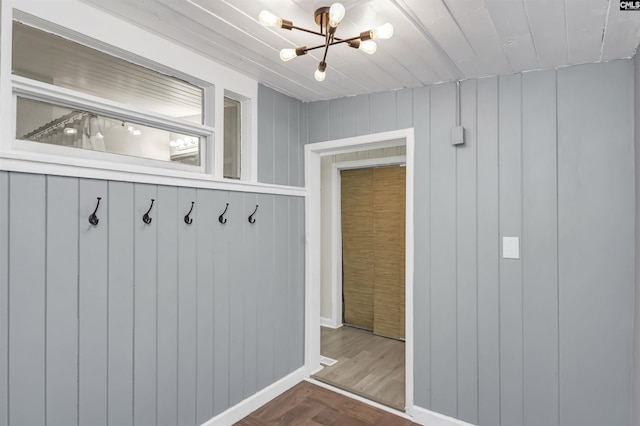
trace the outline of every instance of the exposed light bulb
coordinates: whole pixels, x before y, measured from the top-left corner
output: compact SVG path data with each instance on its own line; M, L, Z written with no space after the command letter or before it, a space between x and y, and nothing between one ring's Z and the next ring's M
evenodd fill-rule
M74 135L78 132L76 128L65 127L63 131L65 135Z
M320 82L324 81L326 76L326 72L319 69L316 69L314 76L317 81Z
M376 52L377 48L377 43L371 40L366 40L368 41L362 41L359 46L358 49L368 54L373 54Z
M140 136L142 134L141 130L137 129L135 129L132 131L132 135L136 136Z
M297 56L296 49L282 49L280 52L280 57L282 61L288 61L296 57Z
M345 15L345 7L340 3L333 3L330 8L329 14L330 26L334 28L341 22Z
M371 31L372 35L371 38L376 39L389 39L393 34L393 26L389 23L387 23Z
M176 141L172 140L169 142L169 146L174 148L178 146L177 145Z
M264 10L260 12L258 19L260 23L261 24L265 26L278 27L282 27L282 19L276 16L270 12L265 10Z

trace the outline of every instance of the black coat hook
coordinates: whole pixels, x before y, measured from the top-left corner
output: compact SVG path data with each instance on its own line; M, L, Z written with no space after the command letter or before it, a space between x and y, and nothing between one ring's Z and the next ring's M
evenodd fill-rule
M229 203L226 203L226 206L223 212L220 214L218 219L221 224L226 224L227 222L227 220L224 216L228 209Z
M145 224L149 224L152 222L152 218L148 215L151 211L155 200L153 199L151 199L151 204L148 210L143 216L143 221Z
M253 224L254 223L257 221L253 218L257 211L258 207L258 205L256 205L255 209L251 215L248 218L249 223Z
M94 225L95 226L99 223L99 219L96 215L98 208L100 204L101 197L97 197L97 204L94 211L89 217L88 219L90 224Z
M187 224L192 224L193 220L194 219L190 218L190 215L194 207L194 202L192 201L190 210L189 211L184 217L184 222Z

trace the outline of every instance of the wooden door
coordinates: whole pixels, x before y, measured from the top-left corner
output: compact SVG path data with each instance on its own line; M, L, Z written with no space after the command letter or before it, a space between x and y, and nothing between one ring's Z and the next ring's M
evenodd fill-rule
M371 330L380 335L396 338L404 338L405 283L404 279L405 257L405 167L392 167L359 169L342 171L342 209L343 277L344 323Z

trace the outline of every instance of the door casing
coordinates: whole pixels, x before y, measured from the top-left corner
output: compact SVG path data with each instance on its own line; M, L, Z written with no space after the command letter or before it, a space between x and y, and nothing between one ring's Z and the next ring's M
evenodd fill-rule
M413 278L414 264L414 210L414 157L415 145L413 128L399 130L315 143L305 145L305 186L306 190L305 221L306 248L305 253L305 370L308 378L322 368L320 364L320 282L321 230L319 225L321 221L321 156L332 155L406 145L405 163L406 167L405 244L405 302L406 306L405 313L406 336L405 341L405 390L406 414L414 416L413 398L414 386L413 374L414 370Z

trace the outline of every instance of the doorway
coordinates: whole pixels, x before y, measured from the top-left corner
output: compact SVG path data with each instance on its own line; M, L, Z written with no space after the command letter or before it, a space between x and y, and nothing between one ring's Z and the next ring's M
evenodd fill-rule
M312 378L400 411L405 411L405 207L405 145L393 148L381 149L326 157L322 158L323 228L335 227L337 239L330 244L332 233L323 232L322 257L323 270L321 275L323 292L334 291L343 308L340 315L324 294L320 312L325 316L338 316L335 321L324 319L321 334L321 354L325 368ZM337 266L343 266L339 278L334 284L327 264L337 258ZM329 223L332 218L338 223ZM330 193L337 188L337 194Z
M333 232L337 231L320 230L321 210L321 158L325 156L350 153L361 151L402 146L406 147L405 188L406 199L404 203L404 229L406 237L404 243L404 297L406 302L404 315L400 314L405 322L404 378L404 407L394 407L411 416L413 411L413 239L413 155L414 148L413 129L396 131L326 142L305 145L305 180L307 189L306 218L307 243L306 258L305 366L309 377L323 369L320 363L320 274L321 232ZM333 275L337 276L342 274L341 268L336 268ZM338 306L342 312L341 300Z

